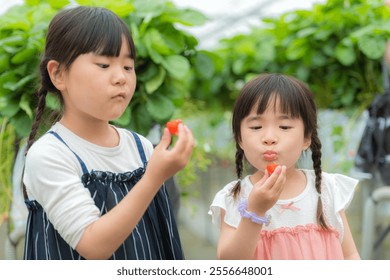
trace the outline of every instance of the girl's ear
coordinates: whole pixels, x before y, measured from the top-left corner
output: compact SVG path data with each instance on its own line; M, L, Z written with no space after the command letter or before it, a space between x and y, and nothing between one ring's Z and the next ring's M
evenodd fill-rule
M309 136L304 139L303 148L303 150L306 150L310 147L311 143L311 133Z
M242 144L240 140L238 143L237 141L238 146L243 150Z
M63 91L65 89L65 85L64 72L62 68L58 62L54 60L50 60L47 65L47 70L51 80L53 84L59 91Z

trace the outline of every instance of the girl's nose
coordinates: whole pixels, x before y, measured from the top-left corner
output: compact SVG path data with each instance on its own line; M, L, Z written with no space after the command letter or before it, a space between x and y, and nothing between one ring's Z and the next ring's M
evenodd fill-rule
M267 138L263 140L263 143L266 145L272 145L276 144L277 140L276 142L276 139L271 138Z
M118 85L122 85L125 84L126 80L126 74L124 72L125 70L120 68L116 70L115 71L113 75L113 80L114 84Z
M266 130L262 140L264 145L273 145L277 143L277 137L274 130L270 129L269 129L267 130Z

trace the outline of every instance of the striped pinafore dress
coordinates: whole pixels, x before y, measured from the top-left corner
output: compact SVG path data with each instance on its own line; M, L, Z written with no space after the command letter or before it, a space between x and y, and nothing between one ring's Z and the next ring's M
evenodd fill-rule
M113 254L110 259L118 260L126 259L141 260L164 259L184 259L183 253L174 216L165 186L162 186L150 204L139 222L133 231L120 247ZM136 142L143 166L133 171L122 173L115 173L104 171L89 171L82 160L64 141L56 132L49 131L72 151L81 165L83 172L81 180L83 184L89 191L96 205L100 210L102 216L118 204L140 179L144 173L147 162L141 141L137 134L132 132ZM26 199L26 204L29 212L26 231L24 259L78 260L83 258L63 240L51 223L42 207L37 201Z

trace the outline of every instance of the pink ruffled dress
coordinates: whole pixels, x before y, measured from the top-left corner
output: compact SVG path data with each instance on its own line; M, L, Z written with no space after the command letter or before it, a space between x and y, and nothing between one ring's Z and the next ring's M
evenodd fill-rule
M358 180L339 174L331 174L323 172L322 176L323 184L321 197L325 218L332 230L323 230L317 225L316 218L318 195L314 185L315 177L313 170L302 170L307 178L307 184L303 192L294 198L286 200L280 200L266 213L272 216L271 222L268 226L264 225L258 240L257 247L253 258L267 260L331 260L344 259L341 245L344 233L344 228L341 217L340 212L348 207L352 199ZM217 193L210 207L209 213L212 217L213 223L220 227L221 209L225 210L224 222L233 227L237 227L241 219L237 206L240 199L247 198L253 186L248 176L242 180L240 198L234 200L230 193L231 188L235 185L236 181L230 183Z

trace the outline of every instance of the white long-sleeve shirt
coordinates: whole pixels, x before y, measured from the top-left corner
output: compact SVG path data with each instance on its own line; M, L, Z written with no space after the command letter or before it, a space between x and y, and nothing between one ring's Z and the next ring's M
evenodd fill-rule
M82 236L86 227L100 218L100 213L93 200L88 189L84 187L81 181L82 171L80 163L73 152L77 154L85 164L88 170L107 171L115 173L121 173L131 171L143 166L134 138L128 130L116 128L120 137L119 145L115 147L102 147L91 143L79 137L58 122L50 130L59 134L69 148L52 134L47 133L37 140L30 149L26 157L25 171L23 180L30 200L36 200L43 208L47 214L50 221L62 237L72 248L76 247ZM153 144L143 136L139 135L144 149L147 160L153 151Z

